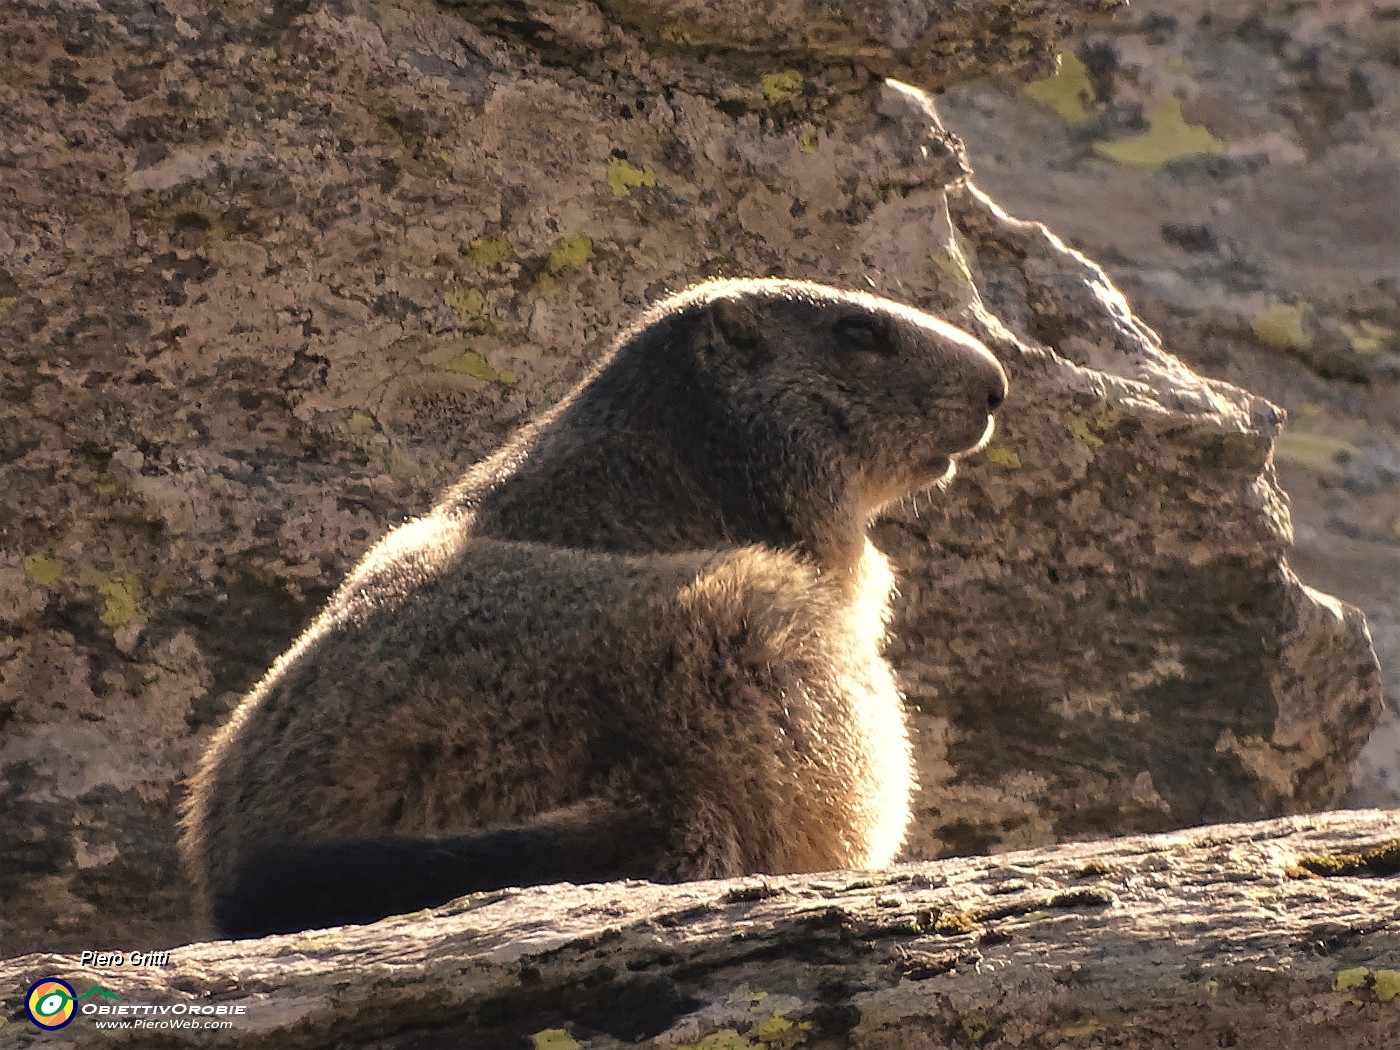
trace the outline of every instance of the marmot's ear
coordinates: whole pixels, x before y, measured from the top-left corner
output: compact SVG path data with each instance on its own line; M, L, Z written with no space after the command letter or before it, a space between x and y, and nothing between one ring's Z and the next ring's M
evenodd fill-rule
M747 366L757 364L771 356L770 348L762 332L762 323L752 303L730 298L719 298L708 304L709 334L716 348L725 347L732 359Z

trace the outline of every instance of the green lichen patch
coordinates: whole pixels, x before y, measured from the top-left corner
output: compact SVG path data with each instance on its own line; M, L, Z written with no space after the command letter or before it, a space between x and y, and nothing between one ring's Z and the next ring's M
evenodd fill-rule
M757 1025L753 1030L752 1035L761 1045L772 1050L789 1050L801 1044L814 1026L811 1021L793 1021L784 1010L776 1010L771 1016Z
M974 1009L962 1014L957 1020L957 1035L964 1045L972 1047L980 1047L996 1032L998 1020L996 1015L984 1010Z
M1400 341L1400 335L1395 329L1373 322L1364 320L1355 323L1342 325L1342 331L1354 352L1363 356L1372 356Z
M1314 402L1305 402L1298 408L1298 414L1301 419L1306 420L1314 420L1324 416L1324 410L1322 406Z
M1380 969L1373 971L1364 966L1343 969L1336 974L1332 983L1333 990L1339 992L1351 992L1350 1001L1357 1006L1364 1005L1363 991L1369 988L1379 1003L1388 1003L1400 996L1400 971L1389 969Z
M81 581L84 585L92 588L102 600L102 609L98 617L104 625L114 629L124 627L145 618L140 602L146 590L140 578L132 573L111 577L90 571L82 574Z
M1377 970L1373 972L1374 990L1379 1002L1388 1002L1400 995L1400 971L1392 970Z
M575 235L559 239L550 249L545 264L545 269L549 274L559 276L569 271L579 269L586 265L593 256L593 240L585 235Z
M1087 414L1070 414L1067 424L1073 435L1090 448L1096 450L1102 448L1121 422L1121 413L1105 404L1094 412Z
M448 370L476 378L509 386L517 382L518 378L513 372L495 369L481 354L474 351L464 351L445 362L443 367Z
M49 587L60 579L66 571L67 567L64 561L51 555L40 553L35 553L24 558L23 563L25 571L34 583L43 587Z
M1051 896L1045 906L1049 909L1071 909L1083 907L1099 907L1108 906L1114 903L1113 895L1090 887L1059 892Z
M1022 461L1016 449L1007 444L995 440L986 447L982 453L983 460L1002 471L1013 472L1022 469Z
M935 919L932 926L932 930L937 933L948 936L970 933L976 929L977 919L973 914L966 912L944 912Z
M457 317L462 327L469 331L481 334L492 332L496 330L496 318L484 293L477 288L461 288L444 294L442 298L444 303Z
M456 162L454 154L446 149L439 148L428 152L428 159L430 163L444 173L450 176L455 173Z
M565 1030L556 1028L539 1031L531 1036L533 1050L581 1050L581 1044Z
M1346 991L1365 986L1369 971L1368 967L1356 967L1342 970L1335 977L1333 983L1333 989L1337 991Z
M1055 75L1031 82L1022 89L1024 95L1033 101L1054 111L1070 126L1085 123L1090 117L1089 106L1094 102L1094 93L1085 64L1072 52L1067 52L1062 56L1060 66Z
M820 141L818 132L812 128L807 128L798 133L798 147L801 152L807 154L814 154L819 151Z
M160 443L172 445L183 445L188 444L200 437L200 431L186 420L172 420L167 425L150 435Z
M119 487L115 480L109 475L104 473L99 475L90 482L86 486L93 496L101 500L109 500L115 497L119 491Z
M1074 1041L1079 1041L1099 1038L1108 1034L1110 1029L1107 1024L1096 1018L1088 1018L1063 1027L1053 1034L1056 1038Z
M613 157L608 160L606 179L610 192L617 197L627 197L634 189L656 187L655 171L649 166L637 167L624 158Z
M1275 457L1282 462L1314 470L1325 470L1334 468L1357 454L1357 447L1344 440L1326 435L1289 432L1283 432L1275 440Z
M1322 877L1389 876L1400 874L1400 838L1383 842L1365 850L1351 852L1300 857L1286 870L1287 876L1295 878Z
M460 253L482 269L502 269L511 263L515 256L514 247L510 238L506 234L487 236L479 236L459 248Z
M973 282L973 277L965 257L958 250L936 250L929 254L930 261L938 272L944 276L970 286Z
M800 72L793 70L784 70L763 76L760 82L760 91L768 104L773 105L792 101L801 94L805 79Z
M348 423L349 429L352 434L363 435L374 433L380 429L374 416L371 413L357 409L351 412Z
M1256 340L1264 347L1274 350L1298 353L1304 353L1312 349L1314 340L1308 326L1311 309L1307 304L1292 304L1279 302L1271 305L1251 319L1251 329Z
M1225 152L1224 144L1202 125L1188 124L1183 114L1181 100L1173 97L1163 101L1150 118L1148 130L1137 135L1095 145L1095 152L1106 159L1122 165L1155 169L1182 160L1221 155Z

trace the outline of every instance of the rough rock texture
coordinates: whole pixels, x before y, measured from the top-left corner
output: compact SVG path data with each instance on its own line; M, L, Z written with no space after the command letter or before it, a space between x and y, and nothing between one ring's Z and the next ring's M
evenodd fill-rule
M1264 395L1287 410L1291 421L1277 449L1279 476L1291 498L1297 548L1291 561L1312 583L1365 609L1394 708L1400 708L1400 208L1400 5L1393 0L1183 0L1169 5L1146 1L1069 44L1060 76L1028 85L971 85L950 91L939 109L974 152L979 184L1020 216L1042 220L1098 261L1126 288L1137 310L1192 367ZM1351 798L1368 805L1400 805L1400 719L1388 712L1364 754ZM1180 124L1172 121L1172 99L1180 101Z
M63 977L87 1007L140 1011L130 1015L160 1021L156 1008L245 1009L225 1031L98 1031L93 1015L77 1017L60 1037L70 1046L471 1048L593 1050L639 1045L678 1050L910 1050L1099 1046L1209 1050L1229 1046L1324 1050L1388 1050L1400 1042L1400 851L1393 814L1373 812L1323 815L907 866L858 878L850 873L656 886L643 883L548 887L469 897L445 908L363 927L175 949L164 966L81 967L75 955L34 955L0 964L0 987L23 989L46 977ZM0 1033L0 1046L52 1044L19 1013ZM88 994L99 985L120 999Z
M174 850L173 807L196 749L371 541L562 392L644 303L703 276L776 274L867 288L940 312L996 346L1015 383L1000 439L942 501L918 503L877 537L906 573L894 656L916 711L923 794L911 854L922 857L1313 808L1336 798L1380 705L1378 674L1359 614L1303 587L1285 564L1289 524L1269 455L1280 417L1264 400L1194 375L1164 352L1101 273L1042 229L1014 222L965 182L965 154L918 91L882 83L865 64L915 77L936 54L963 70L1004 66L1006 39L1068 25L1102 3L935 5L950 16L867 57L834 47L821 63L756 65L745 49L621 28L583 4L566 21L472 24L472 7L449 11L422 0L274 4L180 0L21 0L0 7L0 618L0 943L6 950L170 943L193 936ZM848 8L877 37L913 6Z

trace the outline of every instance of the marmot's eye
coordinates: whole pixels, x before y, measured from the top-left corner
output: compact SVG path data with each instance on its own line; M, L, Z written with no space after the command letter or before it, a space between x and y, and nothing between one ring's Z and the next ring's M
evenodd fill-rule
M837 320L834 325L835 334L843 346L849 349L888 354L893 352L894 348L885 325L877 319L863 315L852 315Z

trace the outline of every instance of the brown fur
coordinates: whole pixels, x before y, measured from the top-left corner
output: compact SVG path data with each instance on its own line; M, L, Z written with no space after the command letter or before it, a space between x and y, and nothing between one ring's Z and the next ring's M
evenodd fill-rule
M751 280L705 284L657 306L561 404L464 477L428 515L391 532L361 561L319 617L246 698L203 756L185 811L183 849L205 897L225 890L255 846L379 834L438 836L530 821L599 805L630 807L660 829L644 873L670 879L886 865L903 839L914 781L901 701L881 651L892 577L865 532L880 506L951 477L953 457L983 442L1006 386L1003 370L972 338L921 313L873 297L800 282Z

